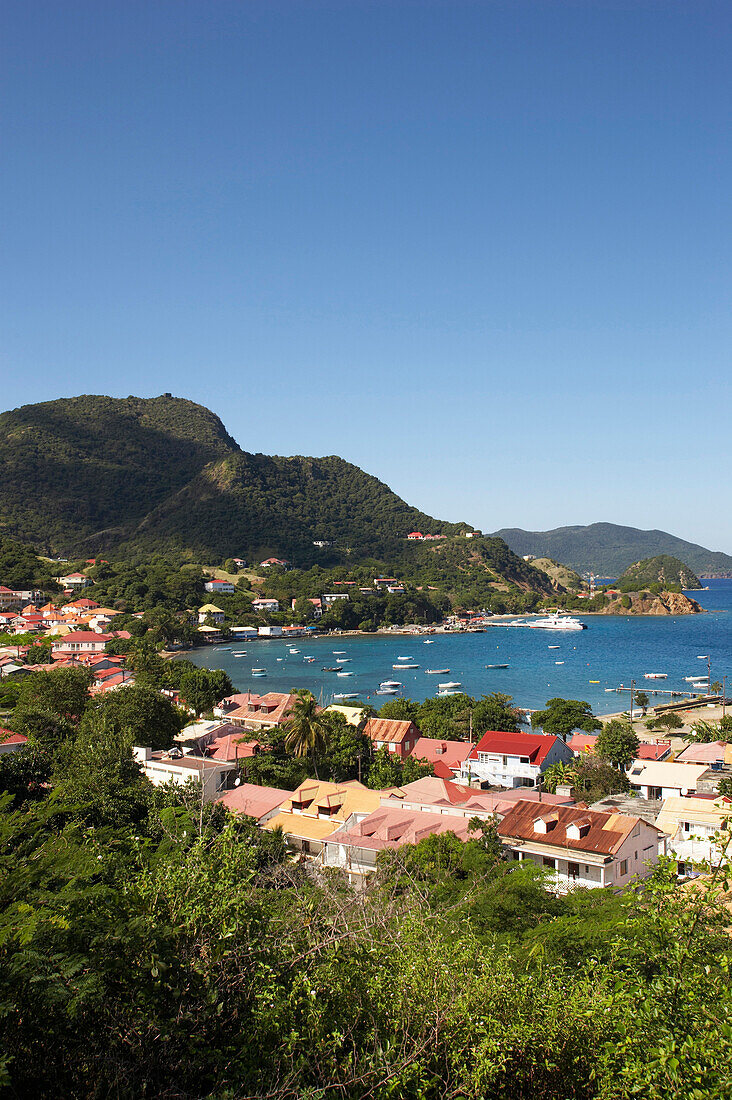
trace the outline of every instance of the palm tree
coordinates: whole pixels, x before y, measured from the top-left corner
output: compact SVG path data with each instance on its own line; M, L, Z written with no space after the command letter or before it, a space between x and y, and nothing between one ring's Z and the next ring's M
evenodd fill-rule
M543 790L555 794L557 785L562 784L573 784L577 778L576 765L573 763L558 762L549 766L543 774L542 779Z
M329 719L318 706L316 699L310 692L301 689L295 692L297 697L291 707L288 720L285 725L286 734L285 741L286 748L299 758L312 757L316 776L318 779L317 758L328 750L329 738Z

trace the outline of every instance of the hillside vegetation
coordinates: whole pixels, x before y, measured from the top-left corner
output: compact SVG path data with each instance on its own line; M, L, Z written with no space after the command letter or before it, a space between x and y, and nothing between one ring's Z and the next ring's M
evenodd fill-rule
M278 581L270 570L265 590L281 599L317 596L341 579L371 585L377 574L395 575L413 590L393 613L432 620L448 608L488 607L496 611L531 610L541 598L559 591L547 575L520 559L499 538L463 538L470 525L440 522L409 506L379 480L340 458L277 457L243 452L213 412L190 401L165 395L152 399L86 396L25 407L0 415L0 454L4 474L0 487L0 532L16 552L8 557L0 583L29 583L43 568L19 543L31 543L43 553L79 561L101 554L125 566L109 580L104 570L94 570L94 580L111 588L108 597L135 606L134 590L147 603L146 592L188 591L188 579L174 576L185 563L215 565L240 556L254 566L265 557L286 558L296 568ZM129 571L130 567L156 561L152 586ZM414 529L447 536L437 541L409 542L405 536ZM353 607L358 622L374 622L374 609Z
M305 564L338 562L344 554L388 556L401 550L401 540L415 527L434 533L455 533L469 526L442 523L407 505L380 480L339 458L276 457L242 451L213 412L188 400L165 395L152 399L86 396L26 406L0 415L0 458L4 475L0 484L0 530L49 553L76 556L113 551L127 553L177 550L199 560L217 560L233 555L251 557L273 554L295 557ZM335 542L333 550L319 550L312 545L315 540Z
M532 567L546 574L555 585L573 592L577 591L584 587L582 579L577 572L562 564L549 558L535 558L530 563Z
M548 557L561 562L580 572L591 572L600 577L617 577L633 563L643 559L659 555L675 556L685 563L699 576L732 576L732 556L713 551L660 530L645 530L608 523L596 523L588 526L566 526L547 531L531 531L515 528L499 530L493 534L503 539L518 556L531 554L537 557Z
M702 588L698 578L689 567L677 558L666 555L659 555L633 563L618 579L617 587L626 592L633 592L648 589L652 591L683 589L690 590Z

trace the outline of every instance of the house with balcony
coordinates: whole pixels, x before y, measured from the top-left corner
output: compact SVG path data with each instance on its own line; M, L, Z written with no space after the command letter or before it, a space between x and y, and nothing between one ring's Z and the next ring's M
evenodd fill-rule
M66 656L78 656L104 653L106 644L114 639L115 635L90 631L70 631L52 644L52 655L54 659Z
M259 730L276 728L285 724L289 718L289 712L297 697L294 693L284 693L270 692L263 695L248 692L235 694L222 701L222 705L214 710L215 714L225 717L227 721L248 730Z
M664 850L664 835L660 829L639 817L618 813L603 813L576 806L546 806L530 801L518 801L507 811L498 825L498 835L513 859L532 862L550 873L549 884L559 894L578 887L595 888L628 886L633 880L649 877Z
M92 585L92 580L84 574L79 572L74 572L58 579L60 584L66 589L82 589Z
M704 864L718 862L730 838L730 824L732 820L732 798L725 796L713 797L668 797L664 801L655 824L666 834L668 853L677 861L679 874L691 874Z
M544 771L554 763L567 763L575 759L572 749L557 736L488 731L473 748L461 766L460 778L470 784L477 779L483 786L520 787L535 787Z

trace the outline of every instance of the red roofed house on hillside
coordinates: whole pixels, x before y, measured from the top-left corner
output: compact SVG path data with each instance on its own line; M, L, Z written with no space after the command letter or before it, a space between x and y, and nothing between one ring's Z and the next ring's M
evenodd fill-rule
M288 800L292 798L293 792L282 789L255 785L247 783L241 783L238 787L223 794L216 800L223 803L231 812L255 818L258 824L262 825L277 813L281 806Z
M364 733L372 740L375 751L383 748L403 758L413 753L414 748L421 736L420 732L413 722L404 720L370 718L364 728Z
M68 633L53 643L52 652L54 657L61 656L103 653L107 642L111 641L114 635L89 631L78 631Z
M339 867L346 871L351 882L363 881L363 876L375 872L377 857L380 851L397 849L406 844L416 844L426 837L434 834L451 832L462 841L475 838L477 834L471 830L468 818L421 811L411 811L400 808L383 805L358 821L359 815L354 815L340 828L324 839L322 850L323 865Z
M518 801L505 815L498 826L499 837L517 860L530 860L552 872L552 886L558 892L565 892L576 887L616 887L628 885L634 878L648 878L665 847L664 835L661 830L638 817L617 813L606 813L575 807L561 806L545 807L536 802Z
M27 737L22 734L14 732L6 728L0 727L0 753L14 752L24 748L27 743Z
M234 708L225 711L226 720L245 729L253 730L274 728L283 725L288 719L290 710L296 698L295 694L270 692L264 695L250 693L230 698L241 700Z
M451 780L460 775L461 767L473 747L469 743L464 741L444 740L419 736L410 755L416 759L425 760L433 766L434 775L443 779Z
M575 758L572 750L558 737L550 735L541 735L487 731L462 765L461 778L468 781L477 778L482 784L506 787L535 787L542 773L554 763L567 763Z
M83 588L92 584L91 579L82 573L78 572L74 572L66 576L58 578L61 585L66 589L75 588Z

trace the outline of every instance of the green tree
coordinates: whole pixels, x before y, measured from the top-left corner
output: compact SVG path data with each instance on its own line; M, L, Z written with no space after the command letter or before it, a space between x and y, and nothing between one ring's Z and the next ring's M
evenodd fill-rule
M197 715L211 710L220 701L233 693L233 687L229 676L222 670L212 670L201 668L186 672L181 676L179 685L182 698L187 705L194 710Z
M635 703L642 708L642 716L645 717L649 703L649 697L646 692L638 691L635 695Z
M5 791L13 795L16 804L41 798L46 794L48 781L52 770L52 757L49 751L39 745L29 744L21 750L0 754L0 792Z
M601 728L602 724L593 714L589 703L585 701L566 699L555 697L547 701L546 709L533 712L531 716L531 724L533 728L542 728L545 733L559 736L565 739L575 730L582 730L587 733L591 733Z
M76 728L70 720L54 711L22 703L15 707L11 720L15 732L25 735L33 745L52 753L67 739L73 738Z
M384 703L379 710L379 717L400 720L413 721L416 723L420 713L420 704L413 701L407 698L395 698Z
M89 700L89 688L92 678L91 673L85 668L61 668L47 671L33 672L23 678L18 691L18 704L53 713L74 724L78 722Z
M524 712L513 705L512 697L506 694L495 692L483 697L474 704L472 717L474 733L476 729L481 736L486 730L506 732L520 732L522 725L525 721Z
M164 696L152 689L130 685L95 699L87 708L80 726L80 731L90 735L100 735L105 731L128 739L130 745L147 746L154 749L168 749L181 729L180 717L176 707Z
M398 787L434 773L432 767L428 762L416 759L410 756L403 759L396 755L389 752L387 748L383 747L375 752L368 773L366 783L369 788L376 790L381 790L393 787Z
M577 770L574 763L556 762L548 767L542 775L542 788L551 793L555 793L558 785L569 784L575 784L577 777Z
M624 769L637 757L639 746L639 740L630 723L617 719L613 719L602 726L595 745L595 751L598 757L608 760L617 768Z
M672 712L667 712L648 721L647 725L649 729L664 729L669 731L674 730L681 729L684 724L681 718L676 714Z

